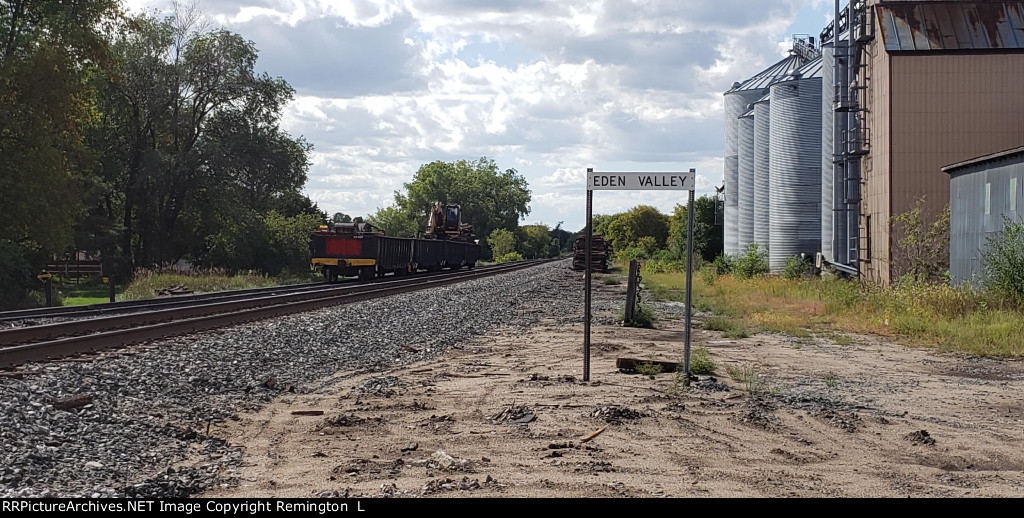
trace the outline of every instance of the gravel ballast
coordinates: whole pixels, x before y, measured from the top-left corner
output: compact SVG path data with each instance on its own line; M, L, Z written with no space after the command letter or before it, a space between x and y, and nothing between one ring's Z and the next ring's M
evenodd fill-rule
M327 383L331 375L344 370L375 371L429 359L475 335L501 327L531 325L543 313L567 324L582 325L582 272L571 272L565 260L528 269L445 287L288 316L136 346L90 360L30 365L24 377L0 376L0 497L187 497L215 484L229 483L242 454L216 437L216 424L262 405L281 393L310 391ZM174 467L190 450L202 452L207 460L203 465L178 470ZM595 296L594 311L613 309L620 301Z

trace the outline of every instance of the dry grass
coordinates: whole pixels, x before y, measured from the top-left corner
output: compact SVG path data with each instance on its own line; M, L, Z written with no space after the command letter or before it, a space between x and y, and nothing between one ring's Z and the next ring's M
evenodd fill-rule
M696 308L714 313L737 323L717 326L725 330L745 325L753 327L755 331L783 333L800 337L808 337L823 333L830 336L832 330L899 337L911 344L984 356L1024 357L1024 313L991 296L971 289L918 283L902 283L893 287L881 287L840 280L761 278L741 279L725 275L716 277L709 285L702 276L695 276L693 289ZM657 297L683 301L685 276L673 273L652 273L644 276Z

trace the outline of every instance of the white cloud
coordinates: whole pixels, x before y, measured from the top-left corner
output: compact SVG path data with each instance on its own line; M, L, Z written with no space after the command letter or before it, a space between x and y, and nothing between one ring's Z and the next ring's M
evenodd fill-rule
M402 188L420 166L431 161L493 157L501 168L514 167L526 176L534 193L529 221L566 222L566 229L582 227L585 168L591 166L606 170L698 170L698 195L721 183L724 123L722 94L733 82L746 79L780 58L778 44L794 32L817 33L825 24L789 29L801 8L808 6L815 24L830 15L830 3L819 0L779 0L760 2L745 0L648 0L629 2L518 0L219 0L205 5L213 19L253 41L260 52L260 67L289 81L297 90L296 99L287 107L283 124L292 135L303 135L315 148L306 191L325 211L364 215L389 204L394 190ZM601 193L599 212L619 211L644 202L670 211L680 196L661 193ZM128 7L168 6L167 0L131 0Z

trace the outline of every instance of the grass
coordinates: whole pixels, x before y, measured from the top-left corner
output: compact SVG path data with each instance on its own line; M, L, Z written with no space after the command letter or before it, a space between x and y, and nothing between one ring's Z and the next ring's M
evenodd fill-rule
M75 306L106 303L109 302L109 287L105 284L91 283L75 284L55 285L55 289L60 291L64 306ZM115 299L120 300L121 287L115 286L116 291L115 295Z
M996 357L1024 357L1024 311L1013 308L989 295L969 289L918 283L902 283L892 287L883 287L836 279L785 279L778 277L739 279L730 275L694 276L693 295L695 309L716 314L705 321L705 329L718 329L735 338L753 332L776 332L804 338L836 331L897 337L911 345L935 347L941 350ZM685 275L678 273L648 273L643 279L656 298L684 301ZM837 334L833 339L840 345L853 342Z
M257 272L241 272L231 276L223 271L214 269L189 272L166 270L137 270L132 281L118 300L135 300L153 298L163 289L178 286L183 286L197 293L256 288L309 282L315 279L308 275L298 275L273 277Z
M714 362L711 358L708 350L705 346L701 345L696 347L692 353L690 360L690 370L692 374L702 375L706 375L714 373L716 366Z
M727 367L727 374L734 380L742 384L745 390L751 394L766 394L775 395L779 393L779 389L771 381L768 376L762 374L757 366L743 364L738 366L731 365Z

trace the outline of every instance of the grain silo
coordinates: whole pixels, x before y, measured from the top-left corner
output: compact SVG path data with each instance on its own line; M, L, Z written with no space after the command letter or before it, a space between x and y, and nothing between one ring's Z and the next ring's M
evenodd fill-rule
M738 196L739 172L738 140L739 118L749 111L749 106L769 92L769 86L774 82L779 80L811 59L817 57L817 50L803 41L796 40L790 55L745 81L734 83L732 88L724 94L725 128L725 168L724 172L725 192L724 223L724 252L729 255L740 253Z
M738 119L738 165L737 196L738 224L737 232L738 240L737 246L740 251L745 250L750 243L754 242L754 111L752 105L747 105L751 108Z
M822 116L821 58L818 57L770 87L769 169L769 261L772 272L782 272L787 260L802 253L813 257L821 248Z
M754 166L753 175L754 179L753 216L754 241L761 250L767 250L769 246L769 172L770 94L767 94L754 103Z

